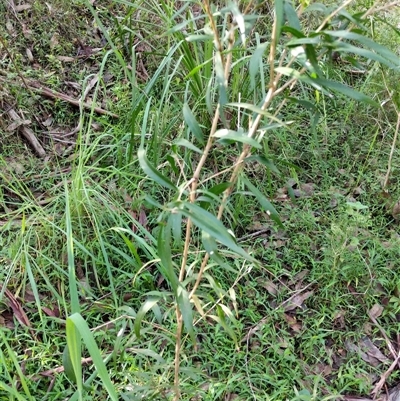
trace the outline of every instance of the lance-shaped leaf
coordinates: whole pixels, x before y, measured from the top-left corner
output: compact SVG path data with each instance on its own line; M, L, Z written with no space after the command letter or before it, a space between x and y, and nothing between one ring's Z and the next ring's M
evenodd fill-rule
M243 181L252 194L256 197L260 204L266 211L273 221L277 223L280 227L284 227L283 226L278 213L274 207L262 193L245 177L242 177Z
M183 115L185 122L190 130L196 138L201 144L204 144L204 138L203 133L193 113L187 103L185 103L183 107Z
M149 161L146 156L146 152L144 148L140 148L138 151L138 159L141 167L146 175L153 180L159 184L169 189L176 190L175 185L166 177L157 170Z
M74 371L76 376L81 374L80 345L80 339L81 337L88 350L98 374L102 381L109 395L111 400L116 401L119 399L116 391L111 381L99 349L89 328L86 322L79 313L75 313L67 318L66 326L67 328L67 341ZM77 360L79 354L79 366L76 366L78 359ZM79 380L83 380L81 376ZM77 347L79 347L79 352L77 348ZM79 332L80 336L77 333Z
M216 240L234 252L251 261L255 260L242 249L235 241L232 235L226 228L221 221L217 219L214 215L195 204L181 201L174 203L186 217L190 217L195 225L206 232Z
M226 140L250 145L256 148L261 149L262 147L259 142L258 143L255 139L248 136L243 132L225 129L221 129L217 131L216 131L214 135L217 138L219 138L219 141L226 141Z

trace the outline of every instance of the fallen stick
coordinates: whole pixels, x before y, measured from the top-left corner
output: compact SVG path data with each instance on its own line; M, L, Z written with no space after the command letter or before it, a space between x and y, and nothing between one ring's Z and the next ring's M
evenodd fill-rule
M46 153L44 149L39 142L35 135L33 131L25 125L21 125L17 128L19 129L21 133L30 144L36 153L42 158L46 156ZM7 110L7 113L13 121L17 121L21 120L21 119L14 109L11 108L6 106Z
M76 107L80 107L81 106L86 109L92 110L99 114L106 115L110 116L114 118L119 118L118 115L103 109L99 107L93 107L90 103L82 102L62 93L57 92L49 88L45 87L39 83L34 81L27 81L29 88L48 98L61 100L69 103Z

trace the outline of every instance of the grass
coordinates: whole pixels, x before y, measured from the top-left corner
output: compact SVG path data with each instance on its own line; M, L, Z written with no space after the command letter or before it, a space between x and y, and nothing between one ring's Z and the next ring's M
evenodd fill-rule
M259 152L267 161L268 168L254 160L247 161L227 202L222 222L235 233L240 250L205 210L216 216L238 155L245 147L238 139L213 144L191 196L188 189L201 157L193 147L204 149L223 90L217 89L222 65L212 63L213 39L185 41L184 37L202 33L201 7L191 2L112 2L93 8L86 2L53 2L47 7L37 0L16 18L3 4L0 11L8 25L0 31L12 60L2 57L1 76L37 79L50 88L79 98L95 73L100 78L89 96L102 107L119 115L118 120L41 98L16 85L4 84L5 100L24 112L49 154L43 161L36 157L23 139L1 126L0 205L0 353L0 399L25 400L175 399L190 400L328 400L349 394L368 395L394 359L387 345L398 351L399 280L397 275L399 254L398 222L390 213L400 194L395 180L399 155L395 149L389 187L382 189L396 125L398 74L374 63L365 64L366 74L353 75L345 59L337 64L321 63L325 78L344 83L368 95L384 107L376 108L338 93L333 98L303 82L274 99L267 111L271 113L283 105L276 117L290 125L271 128L268 114L260 120L265 133ZM270 38L271 14L261 9L264 19L245 19L249 37L248 47L234 46L231 77L228 85L230 101L259 105L266 95L270 66L266 58L254 57L255 71L247 64L257 46ZM256 117L248 108L231 106L217 124L233 130L249 126ZM395 51L396 36L375 16L372 37ZM75 57L81 45L75 39L92 48L106 46L98 53L66 62L58 56ZM261 207L257 189L275 206L283 227L272 221L273 209ZM53 130L67 133L80 125L75 136L53 137L44 123L50 116ZM378 359L361 353L368 338L381 352ZM217 24L229 30L229 14L222 10ZM386 379L389 389L399 380L396 369ZM20 32L22 19L37 40ZM188 243L184 241L188 220L194 223ZM309 30L321 20L317 12L310 17ZM304 109L296 99L307 100L315 106ZM34 56L33 64L24 55L30 47ZM66 26L64 13L75 16ZM374 305L383 308L371 319ZM196 291L191 294L199 275L202 279ZM206 253L212 256L200 271ZM80 84L69 90L66 81ZM241 11L251 2L241 2ZM190 21L174 30L175 24Z

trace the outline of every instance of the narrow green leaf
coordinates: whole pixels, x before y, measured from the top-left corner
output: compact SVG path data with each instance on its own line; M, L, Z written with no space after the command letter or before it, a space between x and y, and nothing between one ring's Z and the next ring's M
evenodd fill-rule
M176 244L181 244L182 238L182 214L180 213L170 213L169 218L168 217L170 226L171 224L172 235Z
M279 217L278 213L274 207L258 189L245 177L242 177L243 181L250 191L257 199L262 207L266 210L267 213L276 224L283 228L283 225Z
M280 38L281 32L282 27L283 27L285 22L284 19L284 1L282 0L276 0L274 1L275 7L275 12L276 32L276 43L278 43Z
M238 340L236 335L234 331L226 321L225 315L223 310L220 305L217 305L216 308L218 315L218 316L213 315L209 315L210 319L211 318L218 323L219 323L232 339L234 342L237 349L238 347Z
M286 26L282 27L282 32L288 33L292 34L295 38L305 38L305 35L300 31L290 26Z
M141 306L138 312L137 311L136 317L134 323L134 330L135 334L138 339L140 338L140 329L141 323L146 313L156 305L160 298L156 297L149 297Z
M201 144L204 144L204 137L201 129L193 113L189 107L187 103L184 103L183 110L183 115L185 123L186 123L190 130L196 138Z
M177 291L177 300L179 308L183 318L184 326L190 337L193 344L196 342L193 321L193 314L192 307L190 301L188 292L180 285Z
M4 333L4 329L0 327L0 336L2 341L0 349L0 356L4 357L2 349L4 345L7 350L8 356L8 360L11 359L15 369L9 371L8 373L7 368L5 368L8 374L7 375L12 382L15 387L14 381L22 386L22 387L26 401L32 401L36 399L31 395L26 378L27 379L25 374L22 370L20 364L19 357L17 360L17 354L13 348L11 347L5 334ZM0 364L3 364L6 359L2 358L0 360ZM4 373L2 365L1 371L2 375ZM13 375L13 378L11 378L11 371ZM21 390L20 385L18 390Z
M395 65L400 66L400 57L396 54L391 51L386 47L377 43L365 36L352 32L344 30L338 31L325 31L324 34L349 40L356 41L368 47L378 54L379 54L386 59L391 62Z
M73 326L75 330L79 331L85 345L88 350L98 374L102 381L112 401L118 401L118 395L111 381L107 370L99 349L89 328L86 322L80 314L75 313L67 318L67 332L69 327L71 332L71 326ZM68 333L67 335L67 341L71 351L71 346L77 342L72 337L68 343ZM77 374L77 370L74 364L75 375ZM76 362L74 358L72 358L72 364ZM81 367L81 361L79 358L79 364Z
M297 31L301 31L302 30L299 18L298 17L297 13L292 4L292 1L283 1L284 11L286 19L288 22L289 26L297 30Z
M140 267L143 264L138 253L136 248L132 241L121 231L119 230L117 230L127 246L131 253L133 257L134 257Z
M216 195L219 195L229 188L233 185L231 182L224 182L217 184L207 190L210 192Z
M376 61L393 69L400 69L400 62L399 57L390 60L370 50L352 45L347 43L339 42L333 47L335 51L341 52L345 52L359 55L367 59Z
M315 104L307 100L295 98L296 97L287 97L287 98L290 102L299 104L308 110L314 112L318 111L318 110L315 105Z
M321 70L319 66L318 59L315 50L315 46L309 44L305 46L305 50L307 57L308 61L310 62L314 70L312 70L312 68L307 68L313 72L316 72L319 76L323 76L323 72Z
M320 3L313 3L305 8L303 13L314 12L314 11L321 12L324 16L328 15L329 11L329 9L324 4Z
M255 78L260 69L260 63L262 63L262 59L265 52L269 44L268 42L263 42L265 43L259 43L256 48L251 57L249 63L249 72L251 84L251 89L254 89L255 85Z
M11 397L15 397L16 400L21 401L27 401L26 396L22 396L18 390L12 387L8 386L5 382L1 381L0 382L0 388L3 392L4 391L10 395L9 401L10 400L14 400ZM29 400L33 400L34 399L30 397Z
M334 90L347 96L348 97L358 101L367 103L372 105L379 108L379 104L365 94L359 92L352 89L346 85L333 81L322 78L311 79L310 77L309 82L314 82L328 89Z
M213 237L209 236L211 235L205 231L202 231L202 240L204 248L211 258L213 260L220 266L224 268L226 270L231 272L235 274L238 272L227 264L224 260L219 253L218 247L216 242Z
M215 57L215 63L216 81L218 85L219 97L219 103L221 107L225 105L226 104L228 100L227 93L227 87L226 89L227 83L225 78L225 74L224 67L222 60L220 52L216 52Z
M241 40L243 45L247 44L246 43L246 33L244 17L236 3L237 2L231 2L230 5L230 10L239 29Z
M77 379L75 373L72 363L71 358L69 351L68 345L66 345L63 352L62 359L62 363L64 368L64 372L69 379L74 383L77 383Z
M321 43L322 41L320 37L300 37L302 38L293 39L286 43L286 46L291 47L295 47L300 46L306 44L317 45Z
M369 97L359 92L354 90L347 86L338 82L329 80L322 78L312 78L306 75L302 75L297 71L291 68L285 67L277 67L276 71L285 75L293 77L311 85L320 91L323 87L324 88L336 91L358 101L364 102L372 105L379 108L379 104Z
M146 175L153 180L159 184L169 189L176 190L175 185L167 178L160 173L148 160L146 156L146 152L144 148L140 148L138 151L138 159L141 167Z
M248 136L243 132L241 132L225 129L221 129L216 131L214 135L216 138L220 138L220 141L230 140L228 141L238 142L250 145L258 149L262 148L261 144L255 140L255 139Z
M167 155L166 158L173 172L178 176L179 174L180 173L178 168L177 167L175 160L171 155Z
M201 154L203 154L203 151L197 147L189 141L183 138L180 138L173 143L178 146L182 146L194 151L195 152Z
M267 116L272 120L281 123L283 127L285 124L277 118L267 111L262 109L259 107L255 105L250 103L232 102L233 103L229 103L225 106L237 107L238 108L249 110L257 114L259 114ZM278 68L275 69L278 70Z
M280 172L272 160L260 155L252 155L254 156L250 156L245 159L245 162L249 162L256 161L265 166L271 171L280 176L281 174Z
M65 209L66 231L66 243L67 251L68 269L69 287L71 306L71 313L80 313L80 308L79 297L77 287L77 282L75 274L74 253L72 226L70 207L70 201L68 187L67 183L65 181Z
M81 337L79 334L78 329L75 325L73 321L68 316L66 323L66 333L67 345L65 350L64 348L63 358L64 368L68 370L68 377L71 379L75 379L75 384L77 385L78 391L81 396L83 395L83 386L82 369L81 360L82 356L81 343Z
M178 278L175 272L174 267L172 262L171 247L171 221L169 220L166 226L162 225L161 224L158 237L157 246L158 254L161 260L161 264L165 270L166 278L170 284L176 296L178 285Z
M186 40L189 42L203 42L208 41L213 39L213 36L211 35L204 34L202 35L198 34L194 34L186 37Z
M187 202L176 202L177 207L181 210L184 215L191 218L195 225L208 233L218 241L227 247L232 251L244 257L249 260L254 260L241 247L237 245L233 237L224 226L221 221L217 219L214 215L197 205Z

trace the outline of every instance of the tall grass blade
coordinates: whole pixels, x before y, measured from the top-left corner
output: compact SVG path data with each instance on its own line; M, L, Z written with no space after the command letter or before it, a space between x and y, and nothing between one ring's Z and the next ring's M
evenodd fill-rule
M112 383L99 349L98 348L92 333L83 317L79 313L75 313L67 318L67 340L69 348L73 350L71 357L74 367L75 374L81 374L81 359L77 360L78 354L78 348L80 351L80 339L82 339L88 350L98 374L102 381L104 386L108 393L108 394L113 401L118 401L118 395ZM79 332L80 336L75 334Z

